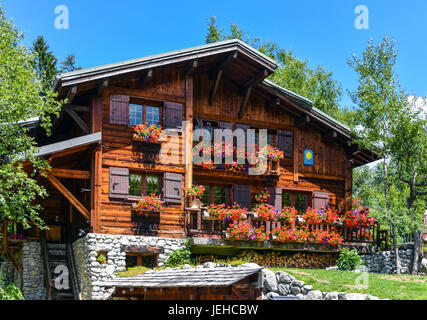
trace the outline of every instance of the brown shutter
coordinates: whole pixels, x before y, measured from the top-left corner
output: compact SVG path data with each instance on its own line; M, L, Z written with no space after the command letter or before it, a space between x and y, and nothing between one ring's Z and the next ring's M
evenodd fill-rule
M164 182L163 187L164 185L163 200L168 203L179 204L183 203L182 202L182 186L183 176L182 174L172 173L166 172L164 175Z
M285 158L286 157L293 157L293 148L292 133L291 131L279 130L278 142L278 146L280 150L284 151Z
M249 185L241 185L235 184L233 187L233 191L234 201L238 204L243 208L247 208L249 211L251 208L251 190Z
M182 129L182 118L183 106L182 104L173 102L165 101L165 106L164 111L165 117L165 121L164 125L165 129L175 129L181 131Z
M328 192L314 191L313 194L312 198L312 203L313 209L323 209L321 208L327 209L329 205L329 194Z
M282 210L282 190L283 189L274 187L272 188L268 188L268 190L270 194L270 198L268 199L267 203L275 207L276 209L281 210Z
M110 198L119 199L127 199L129 192L129 169L127 168L109 167L110 176L109 181L110 181L109 186L109 194Z
M129 123L129 96L123 95L111 95L110 98L110 124L128 125Z

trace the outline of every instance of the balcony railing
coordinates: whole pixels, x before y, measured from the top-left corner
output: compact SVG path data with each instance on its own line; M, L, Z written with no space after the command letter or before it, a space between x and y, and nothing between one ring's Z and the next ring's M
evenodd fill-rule
M343 243L346 244L354 243L369 244L375 244L379 245L384 242L387 248L388 240L388 234L387 230L380 230L380 225L377 221L372 226L359 228L355 227L350 227L338 224L308 224L308 231L313 231L317 230L322 231L329 231L333 229L343 237ZM199 209L193 209L187 208L187 231L190 236L214 238L215 239L226 239L225 232L230 223L217 220L211 220L203 219L203 212ZM253 219L253 214L248 214L246 221L251 222L255 228L264 226L266 232L269 233L276 228L282 226L281 222L266 221L258 219ZM273 241L272 236L270 233L269 241Z

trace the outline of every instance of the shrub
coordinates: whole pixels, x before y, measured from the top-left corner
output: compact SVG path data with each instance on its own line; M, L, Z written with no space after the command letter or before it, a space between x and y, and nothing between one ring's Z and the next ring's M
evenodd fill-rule
M337 261L337 265L339 270L353 270L364 263L362 259L359 255L356 249L354 249L350 251L346 248L344 248L340 253L340 255Z
M173 251L170 255L168 259L165 263L166 268L167 267L172 267L170 268L181 266L185 264L194 264L193 259L191 259L191 247L188 239L186 239L184 243L186 248L182 249L178 249Z
M19 288L17 288L14 284L10 284L5 288L3 290L2 285L0 282L0 300L24 300L24 297L21 292Z

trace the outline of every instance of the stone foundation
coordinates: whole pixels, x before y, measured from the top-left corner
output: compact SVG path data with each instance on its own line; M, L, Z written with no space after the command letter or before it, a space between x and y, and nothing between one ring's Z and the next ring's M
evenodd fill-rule
M41 250L41 246L39 242L34 241L30 241L23 244L22 253L22 265L23 269L22 276L23 281L22 292L26 300L46 300L46 289L44 283L44 274L42 260Z
M76 266L78 274L80 289L82 293L83 299L92 299L99 300L110 299L113 289L106 290L103 286L104 280L112 278L118 272L126 271L126 253L122 247L133 248L155 247L161 250L158 256L158 266L162 266L169 256L172 251L179 249L184 249L183 239L120 235L93 234L88 235L76 241L73 245ZM99 251L107 252L107 264L102 264L96 260Z

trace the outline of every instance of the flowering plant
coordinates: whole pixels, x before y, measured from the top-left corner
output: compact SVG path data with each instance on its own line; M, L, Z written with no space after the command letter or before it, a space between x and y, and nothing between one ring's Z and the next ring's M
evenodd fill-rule
M322 218L318 215L317 210L318 209L307 208L306 212L304 214L303 212L303 217L307 224L319 224L322 222Z
M262 154L269 160L275 161L279 161L282 159L284 159L284 152L277 148L270 145L266 145L260 152Z
M134 127L134 129L135 133L139 136L147 143L154 142L158 142L162 129L162 127L158 125L153 124L148 126L147 124L138 124L138 125Z
M231 207L225 207L225 204L218 205L212 204L207 207L207 208L209 215L214 218L218 219L222 221L234 221L244 219L246 219L248 212L246 208L241 208L239 205L235 204Z
M270 204L262 203L254 208L253 210L258 216L261 220L268 221L277 221L277 217L280 215L280 211Z
M199 198L205 191L206 190L204 186L202 185L197 185L199 186L194 186L190 188L185 188L185 190L187 193L187 195L197 198Z
M306 241L308 236L308 232L307 232L306 228L291 228L284 226L280 227L278 227L274 229L273 229L272 233L274 237L274 240L281 242L292 241Z
M268 188L266 188L262 191L261 191L255 195L255 201L258 203L266 203L270 197L270 192L269 194Z
M318 230L314 230L310 232L307 240L312 243L329 244L335 246L341 244L343 241L343 237L338 233L334 231Z
M292 207L284 207L280 213L279 212L278 220L284 223L291 224L295 223L298 213L296 209Z
M261 228L256 228L251 224L245 221L235 221L226 229L226 238L230 240L234 240L265 241L269 239L269 233L266 233L264 226L260 227Z
M152 196L148 196L134 204L134 208L138 214L141 214L149 212L158 212L162 209L164 202L159 199L155 194L150 195Z
M10 239L17 240L25 240L25 236L22 234L8 234L8 238Z
M375 222L375 218L369 216L369 209L356 209L352 211L347 211L344 215L344 221L347 227L356 227L360 229L372 226Z
M327 210L323 209L318 210L317 214L322 221L322 223L330 224L334 224L338 219L338 215L336 211L330 208Z

